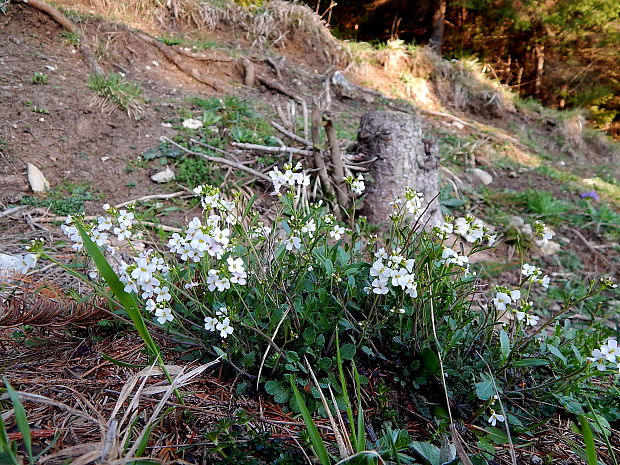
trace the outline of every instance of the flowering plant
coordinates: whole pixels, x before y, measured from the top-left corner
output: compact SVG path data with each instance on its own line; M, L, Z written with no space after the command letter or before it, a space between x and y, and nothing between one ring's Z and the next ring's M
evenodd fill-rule
M296 404L284 375L295 375L295 383L309 391L306 401L310 407L317 408L307 367L310 363L320 382L333 386L337 397L343 394L334 381L336 339L341 340L341 357L398 372L394 379L404 387L427 388L438 382L449 384L452 395L462 397L466 412L482 412L498 396L520 396L519 389L512 388L515 379L532 378L522 389L526 392L544 390L549 382L561 384L572 378L585 382L617 360L615 339L610 339L589 358L559 342L562 336L576 341L581 332L559 318L579 303L614 285L609 281L593 282L584 294L567 301L561 313L540 322L544 314L535 308L534 299L550 286L550 278L533 265L522 262L519 286L497 285L491 300L474 304L482 289L470 257L497 244L497 235L488 224L470 215L456 219L449 216L425 229L420 222L425 208L424 195L408 188L402 198L393 199L389 228L382 236L372 235L365 220L341 224L322 202L309 205L298 200L311 181L299 163L270 171L277 203L275 220L267 225L242 195L229 196L214 186L199 186L193 191L202 204L203 214L192 219L183 231L171 234L164 249L146 249L141 241L142 227L138 212L131 207L121 210L105 205L104 212L93 224L70 216L62 227L76 251L83 251L85 234L105 255L127 294L135 298L145 319L155 322L182 342L225 357L230 367L246 377L240 389L265 382L265 389L279 402ZM500 412L490 409L489 423L516 422L517 408L505 401ZM354 195L362 195L365 186L362 175L346 180ZM531 375L532 367L547 367L556 373L550 382L544 370ZM550 239L546 225L537 223L534 234ZM40 243L31 245L32 258L45 254ZM97 283L98 273L94 268L89 276ZM589 336L584 344L597 344Z

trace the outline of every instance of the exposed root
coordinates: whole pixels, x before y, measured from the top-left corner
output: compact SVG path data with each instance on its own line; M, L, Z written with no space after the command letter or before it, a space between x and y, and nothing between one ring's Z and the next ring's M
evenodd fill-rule
M84 41L80 30L62 13L57 9L49 4L41 0L14 0L17 2L22 3L38 10L46 14L66 30L71 33L76 35L80 40L80 50L86 63L94 74L103 76L104 72L103 70L96 60L92 51L88 45Z
M145 42L155 47L173 64L180 70L194 79L212 88L217 91L224 92L228 92L230 89L224 83L219 80L205 76L197 69L192 67L186 63L179 57L177 52L154 38L145 34L137 34L137 36Z

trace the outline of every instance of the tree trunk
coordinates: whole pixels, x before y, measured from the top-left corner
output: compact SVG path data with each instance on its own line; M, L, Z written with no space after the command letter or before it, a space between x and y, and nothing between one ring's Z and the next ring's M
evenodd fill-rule
M431 45L440 56L441 54L444 36L444 24L447 0L437 0L437 6L433 15L432 22L432 29L430 39L429 41Z
M544 53L544 45L539 44L534 48L535 63L536 61L535 86L534 95L538 98L540 98L542 87L542 81L543 77L545 56Z
M370 221L376 224L387 223L394 208L387 204L397 198L404 198L406 188L411 187L425 195L424 209L430 201L430 205L420 221L422 225L426 224L431 226L442 217L439 205L438 163L439 151L435 141L423 138L422 119L419 115L413 115L400 112L386 111L384 112L370 112L362 115L358 137L358 151L370 159L377 157L370 170L373 182L369 184L364 210Z

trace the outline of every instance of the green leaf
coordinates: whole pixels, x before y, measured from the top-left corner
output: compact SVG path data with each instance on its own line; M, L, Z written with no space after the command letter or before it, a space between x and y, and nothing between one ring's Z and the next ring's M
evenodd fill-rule
M488 400L496 394L494 384L492 380L487 379L475 384L475 391L478 398L482 400Z
M510 340L508 334L502 329L501 328L499 335L500 339L500 343L502 355L502 359L503 361L507 360L511 350L510 345Z
M286 403L290 398L291 393L287 386L283 382L273 381L268 381L265 385L266 392L273 396L275 401L278 403Z
M440 449L432 444L425 442L412 441L411 445L417 453L429 463L432 465L441 465L441 454Z
M439 360L436 354L432 349L426 348L421 351L420 354L422 361L423 366L426 371L432 374L439 374L440 368Z
M144 368L145 366L146 365L142 365L132 364L120 361L115 359L110 356L106 355L105 353L101 353L102 358L118 366L130 368Z
M560 351L557 347L553 346L554 345L547 344L547 347L552 354L561 359L564 364L568 363L567 362L567 360L565 357Z
M8 394L13 406L15 419L19 430L22 436L23 442L31 464L33 458L32 451L31 430L27 418L25 410L19 399L19 395L17 393L12 387L8 381L4 377L4 381Z
M524 359L516 361L512 364L512 366L517 367L524 367L541 366L548 365L549 361L545 359L535 358L531 358L527 359Z
M12 452L11 444L8 439L8 438L4 424L2 420L2 416L0 414L0 463L4 464L5 463L15 465L19 465L16 456Z
M356 346L352 344L348 343L342 345L340 349L340 354L343 360L352 360L354 357L356 350Z
M330 465L330 459L325 445L322 440L310 413L292 378L291 378L290 382L296 401L298 405L312 443L315 454L322 465Z
M593 436L589 423L585 415L579 415L579 421L581 425L581 429L583 437L587 455L588 465L598 465L597 454Z

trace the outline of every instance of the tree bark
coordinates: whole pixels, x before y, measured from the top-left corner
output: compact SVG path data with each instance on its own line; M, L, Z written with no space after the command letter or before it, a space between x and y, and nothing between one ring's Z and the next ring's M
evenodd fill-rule
M362 116L358 138L358 151L370 159L377 157L370 171L373 181L369 185L364 210L370 221L376 224L387 223L394 208L387 204L397 198L404 198L406 188L410 187L424 194L425 199L424 206L431 203L419 223L433 226L436 220L442 217L439 205L439 194L438 171L439 151L435 142L424 138L421 116L385 110L385 112L369 112Z
M429 41L431 45L440 56L441 54L444 36L444 24L446 8L447 4L447 0L437 0L437 4L432 20L432 29L430 39Z

